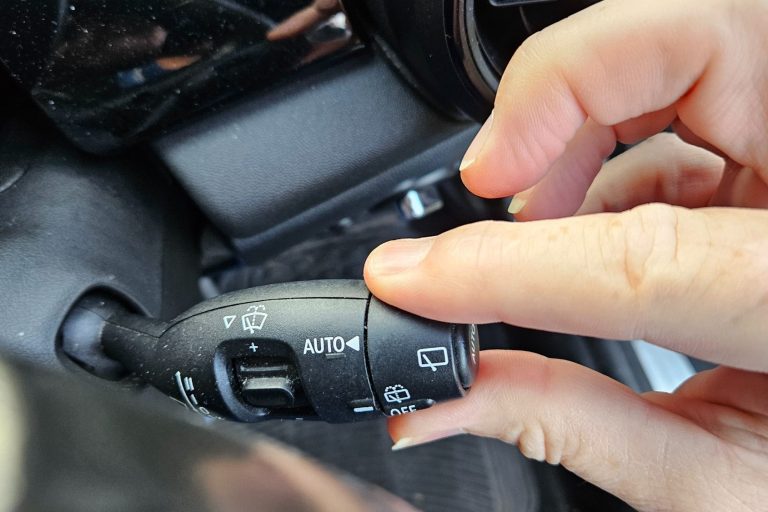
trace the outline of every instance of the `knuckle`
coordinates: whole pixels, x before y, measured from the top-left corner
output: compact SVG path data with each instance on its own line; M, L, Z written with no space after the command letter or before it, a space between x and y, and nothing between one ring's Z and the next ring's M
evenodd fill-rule
M668 281L669 278L677 278L680 246L680 209L666 204L654 203L638 207L618 215L614 221L608 224L608 232L607 236L613 245L613 253L618 255L615 269L622 278L631 295L641 302L653 301L660 294L667 294L675 283Z
M507 425L505 430L495 436L500 440L517 446L521 454L526 458L554 465L559 465L565 462L569 456L568 441L559 429L555 429L542 420L534 419L526 421L512 421Z
M527 353L519 353L514 387L518 391L504 396L504 390L499 390L499 394L505 397L504 403L511 407L523 407L528 413L523 415L510 413L508 419L500 425L500 429L494 436L503 441L517 446L523 456L527 458L555 465L563 463L574 455L578 450L579 443L569 435L569 431L553 415L547 414L547 406L538 406L554 399L558 392L557 372L554 367L556 361L537 354ZM488 404L492 411L498 408L498 403Z
M508 106L513 107L520 98L510 97L503 93L508 90L510 85L515 84L511 88L519 94L521 87L524 91L532 93L536 90L539 95L544 92L558 94L562 94L563 84L567 84L565 73L566 69L561 50L562 42L556 31L552 27L548 27L543 30L535 33L527 38L518 48L514 54L502 78L499 89L501 93L496 97L503 107L506 100L513 102Z
M697 211L664 204L647 204L617 215L604 225L603 242L609 245L609 250L602 249L603 263L615 284L617 292L631 307L628 330L633 337L662 339L669 336L672 329L676 329L669 316L672 310L689 321L697 321L723 301L741 306L728 309L710 322L731 330L736 329L745 334L743 346L755 347L750 340L760 341L752 334L757 326L764 326L768 313L768 233L765 222L768 218L757 219L761 212L753 211L746 215L741 211ZM724 344L706 348L710 357L730 359ZM763 356L753 362L765 360Z
M665 151L676 151L681 149L687 147L675 133L663 132L654 135L646 139L645 143L649 145L654 145L657 151Z
M551 29L544 29L544 30L536 32L530 36L520 45L515 54L514 58L519 61L529 63L538 63L545 62L553 41L551 35Z
M542 462L549 459L553 459L553 454L547 452L550 443L546 442L548 437L543 425L539 422L531 422L522 429L517 442L517 445L521 453L527 458Z

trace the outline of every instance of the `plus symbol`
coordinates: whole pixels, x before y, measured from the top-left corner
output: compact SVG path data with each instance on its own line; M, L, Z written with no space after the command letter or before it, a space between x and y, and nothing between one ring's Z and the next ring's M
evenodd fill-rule
M258 348L259 347L252 342L248 347L251 351L255 353Z

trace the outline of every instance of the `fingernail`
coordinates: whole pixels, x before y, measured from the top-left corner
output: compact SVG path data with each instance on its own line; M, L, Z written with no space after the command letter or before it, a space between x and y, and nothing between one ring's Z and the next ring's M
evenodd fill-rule
M423 436L413 437L406 437L399 440L391 447L392 451L399 451L411 447L418 446L448 438L466 434L466 430L460 429L453 429L434 433Z
M463 171L472 166L482 151L486 143L492 128L494 116L493 112L492 112L479 131L470 145L460 165L459 170Z
M515 196L511 201L508 208L508 212L513 215L517 214L524 208L527 203L527 199L522 197Z
M368 269L372 274L381 275L395 274L407 270L416 266L424 259L432 246L433 242L433 238L424 238L420 239L406 239L389 242L379 247L371 254L367 263Z

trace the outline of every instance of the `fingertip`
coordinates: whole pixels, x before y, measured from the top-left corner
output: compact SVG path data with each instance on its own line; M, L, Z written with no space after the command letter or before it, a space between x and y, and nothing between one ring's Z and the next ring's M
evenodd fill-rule
M543 173L536 172L532 166L522 164L516 159L509 157L505 150L492 147L484 151L469 167L465 167L460 174L463 183L468 190L477 196L489 199L497 199L511 196L536 184ZM489 143L491 147L497 143Z
M459 168L460 172L471 168L482 153L486 143L493 129L494 119L494 113L492 112L483 124L468 148L463 158Z
M520 221L528 220L526 214L525 210L531 197L533 196L535 187L532 187L516 194L513 196L507 209L508 213L514 216L515 220L522 220Z
M527 200L526 198L515 195L510 202L508 209L508 213L512 215L518 215L522 211L526 204Z
M440 312L440 300L424 302L424 288L430 284L416 285L415 283L420 282L418 268L429 252L434 242L434 237L424 239L405 239L389 241L379 246L370 253L364 265L363 274L365 283L372 295L381 301L392 306L426 317L434 314L436 309Z
M369 275L374 276L387 276L400 273L418 266L429 252L434 242L434 237L413 239L403 239L386 242L378 247L369 255L365 266Z
M510 378L511 370L520 367L529 369L521 371L528 385L538 388L545 386L542 376L536 369L542 366L535 362L546 359L539 355L525 352L492 350L482 352L478 374L474 385L464 397L442 403L424 410L392 417L388 421L388 431L393 441L397 443L407 438L411 444L419 444L445 437L450 433L454 435L471 431L488 435L484 424L488 421L487 412L498 408L509 391L508 386L520 377Z
M501 198L511 196L534 186L547 174L551 165L565 150L565 144L552 137L537 137L532 133L526 133L532 129L524 126L520 120L498 108L491 127L485 135L482 128L461 164L461 178L466 187L473 193L483 198Z
M402 430L402 418L404 415L389 417L387 420L387 429L389 436L393 443L397 443L402 438L406 437Z
M384 246L393 242L386 242L373 250L368 256L364 264L363 273L363 278L368 289L373 295L383 300L386 290L387 278L380 273L381 263L386 257L387 248Z
M498 140L501 136L494 120L495 116L493 112L483 125L473 140L466 152L459 168L461 179L468 190L481 197L488 198L498 198L510 196L509 188L514 188L516 179L513 173L509 173L505 156L497 147L504 142Z

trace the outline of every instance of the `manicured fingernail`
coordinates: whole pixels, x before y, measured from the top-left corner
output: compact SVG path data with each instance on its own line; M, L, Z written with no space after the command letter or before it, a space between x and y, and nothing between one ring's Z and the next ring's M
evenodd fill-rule
M527 203L527 199L522 197L515 196L511 201L508 208L508 212L513 215L517 214L524 208Z
M470 145L460 165L459 171L463 171L472 166L484 148L492 128L494 116L493 111L479 131Z
M432 246L433 242L433 238L423 238L421 239L406 239L389 242L379 247L370 255L367 263L368 271L373 274L378 275L384 275L395 274L407 270L416 266L424 259Z
M447 431L437 432L423 436L413 437L406 437L399 440L392 446L392 451L399 451L408 448L421 445L464 434L466 434L466 431L462 429L452 429Z

